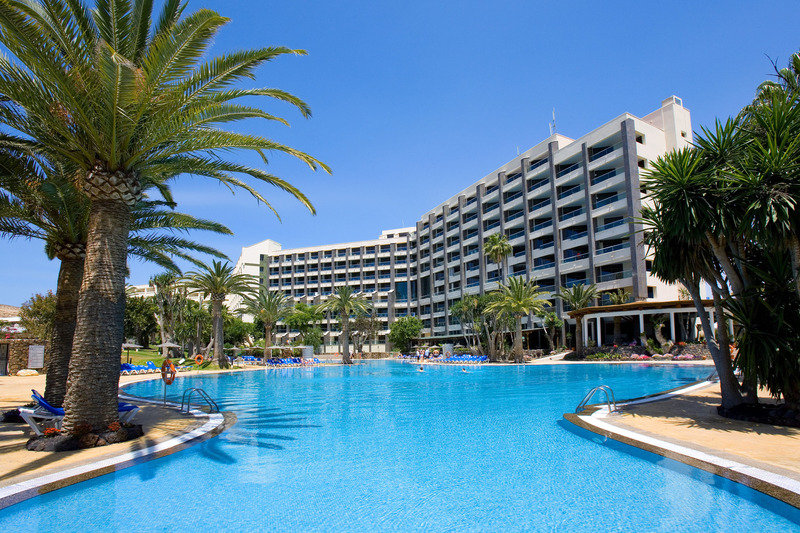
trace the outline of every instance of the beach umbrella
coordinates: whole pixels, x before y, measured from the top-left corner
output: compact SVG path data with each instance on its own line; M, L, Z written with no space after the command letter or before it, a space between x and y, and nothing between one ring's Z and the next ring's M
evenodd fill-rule
M127 364L131 362L130 357L129 350L132 349L138 349L143 347L139 345L134 343L123 343L121 348L126 349Z

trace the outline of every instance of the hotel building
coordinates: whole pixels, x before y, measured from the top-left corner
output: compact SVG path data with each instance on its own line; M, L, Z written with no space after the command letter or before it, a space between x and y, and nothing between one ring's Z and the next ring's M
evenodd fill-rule
M601 292L627 287L635 300L677 300L677 287L661 283L651 274L637 218L644 200L639 178L654 159L672 149L688 146L692 139L690 114L677 96L664 99L660 108L641 118L626 112L575 140L556 133L422 215L414 227L385 231L375 240L288 249L270 240L245 248L237 268L258 277L263 288L283 291L295 300L314 304L345 284L370 296L382 325L377 344L383 345L392 320L411 313L424 321L424 336L443 341L462 338L461 326L449 310L462 296L495 290L501 275L500 268L483 253L483 242L492 234L503 233L513 248L502 277L523 276L549 292L580 283L595 283ZM321 324L329 351L335 351L339 333L333 319ZM282 326L277 330L280 343L295 335ZM554 309L566 319L561 301L552 298ZM535 318L530 317L523 326L529 331L535 329Z

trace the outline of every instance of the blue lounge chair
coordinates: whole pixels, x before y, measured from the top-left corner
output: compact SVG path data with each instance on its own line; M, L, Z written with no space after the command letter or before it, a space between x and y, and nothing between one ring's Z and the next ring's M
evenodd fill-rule
M32 390L32 398L37 404L37 408L19 408L20 415L33 430L36 435L43 435L45 427L48 422L52 422L55 427L60 430L64 414L63 408L57 408L48 403L36 390ZM118 409L120 420L124 423L130 422L139 410L139 406L123 402L118 402Z

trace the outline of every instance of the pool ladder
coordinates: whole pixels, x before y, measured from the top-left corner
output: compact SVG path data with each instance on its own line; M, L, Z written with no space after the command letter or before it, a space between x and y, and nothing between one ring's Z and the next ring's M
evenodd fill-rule
M181 412L189 412L191 409L191 401L193 396L197 394L207 403L210 409L210 413L219 413L219 408L216 402L201 388L189 388L184 391L181 406Z
M578 413L585 408L588 403L598 391L602 391L605 396L605 402L608 409L609 413L613 412L617 410L617 405L613 391L609 386L601 385L590 390L584 397L575 409L575 413Z

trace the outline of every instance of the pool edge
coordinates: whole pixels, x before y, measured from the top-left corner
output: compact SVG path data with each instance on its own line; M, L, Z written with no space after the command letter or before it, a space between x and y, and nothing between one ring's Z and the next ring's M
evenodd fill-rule
M207 421L197 428L142 449L127 452L92 463L69 468L0 488L0 510L34 497L97 477L122 470L138 464L172 454L214 437L236 422L236 415L231 412L209 413L194 409L189 412L196 417L208 417ZM161 405L163 402L120 394L120 398ZM176 403L166 402L169 407L179 407Z
M725 478L753 489L800 509L800 481L744 463L719 457L715 455L646 435L630 429L619 427L608 421L608 408L592 404L579 413L565 413L562 418L581 428L614 440L688 465ZM619 406L645 403L667 399L688 392L711 385L711 381L702 381L655 394L620 402Z

